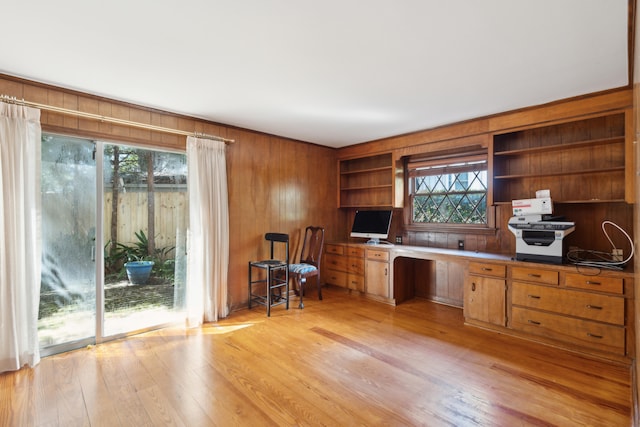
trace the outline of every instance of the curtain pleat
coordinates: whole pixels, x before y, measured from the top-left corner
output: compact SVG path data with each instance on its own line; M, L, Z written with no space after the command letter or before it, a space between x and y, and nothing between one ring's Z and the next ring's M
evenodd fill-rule
M41 141L40 110L0 102L0 225L2 229L0 233L0 372L19 369L26 365L35 366L40 359L37 329L41 274L41 202L40 185Z
M190 223L188 235L187 296L188 326L196 326L206 322L215 321L228 315L228 296L227 279L229 259L229 224L225 142L187 137L187 154L189 209Z

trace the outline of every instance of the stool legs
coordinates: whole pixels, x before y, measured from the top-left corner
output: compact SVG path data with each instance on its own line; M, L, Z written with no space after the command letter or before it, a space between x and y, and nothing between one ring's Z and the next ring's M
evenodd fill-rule
M272 269L268 267L267 272L266 286L267 296L267 306L266 304L267 310L267 316L270 317L270 312L273 301L272 300L273 296L272 291L272 279L273 281L272 273Z
M254 302L266 306L267 310L267 316L270 316L271 307L275 305L286 304L286 309L289 310L289 274L287 264L274 266L268 265L258 265L250 262L248 269L248 308L251 309ZM252 276L254 268L259 268L265 271L266 278L254 280ZM253 285L264 282L264 287L266 294L259 293L259 294L254 293ZM279 291L280 297L276 299L274 293L277 288ZM284 271L284 279L277 274L281 271ZM283 295L282 288L286 289Z

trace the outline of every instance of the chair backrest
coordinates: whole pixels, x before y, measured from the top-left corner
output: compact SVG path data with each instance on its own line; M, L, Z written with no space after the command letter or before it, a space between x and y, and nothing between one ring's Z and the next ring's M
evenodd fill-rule
M271 259L274 259L274 245L276 242L285 243L286 259L286 263L289 264L289 235L284 233L275 233L271 232L265 234L265 240L270 241L270 255Z
M324 237L325 230L322 227L308 226L305 230L304 240L300 258L300 263L304 263L313 265L320 269L320 264L323 251Z

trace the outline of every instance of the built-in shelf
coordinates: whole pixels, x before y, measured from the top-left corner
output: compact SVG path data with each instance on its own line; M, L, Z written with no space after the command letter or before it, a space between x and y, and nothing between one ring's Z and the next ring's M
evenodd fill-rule
M390 167L381 167L373 168L358 170L351 170L343 171L342 170L341 175L362 174L368 174L381 171L387 171L391 172L392 168L392 167L388 166Z
M390 188L393 186L391 185L375 185L373 186L351 187L347 188L342 188L341 191L358 191L375 189L380 188Z
M552 125L538 127L494 135L492 148L493 164L493 204L511 203L513 199L523 199L535 197L535 191L549 188L553 202L592 203L625 200L626 171L629 166L626 158L625 111Z
M495 151L493 155L497 157L502 156L513 156L526 154L530 154L538 152L548 152L583 148L588 147L592 147L598 145L605 145L615 143L624 143L624 137L613 137L611 138L606 138L594 140L582 141L571 143L553 145L536 147L502 151Z
M593 169L588 169L576 171L561 171L548 173L530 174L518 174L512 175L494 176L494 179L499 180L515 179L532 178L553 177L562 176L570 176L579 175L583 174L588 175L599 173L606 173L618 171L623 171L626 169L623 167L613 167L609 168Z
M338 205L344 208L383 207L391 207L393 203L394 191L394 179L393 158L391 152L369 156L339 160L339 182Z

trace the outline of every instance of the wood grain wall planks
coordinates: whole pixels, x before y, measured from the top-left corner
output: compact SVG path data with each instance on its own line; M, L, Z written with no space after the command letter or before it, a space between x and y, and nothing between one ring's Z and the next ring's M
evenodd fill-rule
M233 310L247 305L247 261L267 256L267 247L264 241L264 234L270 231L285 232L299 238L300 230L309 225L320 225L325 227L328 239L337 239L342 225L335 198L337 192L335 168L336 156L334 149L178 115L12 77L0 75L0 93L29 101L72 109L149 124L187 131L200 132L235 139L236 143L227 146L227 161L230 225L229 302ZM41 121L44 131L172 150L185 150L186 137L42 111Z

